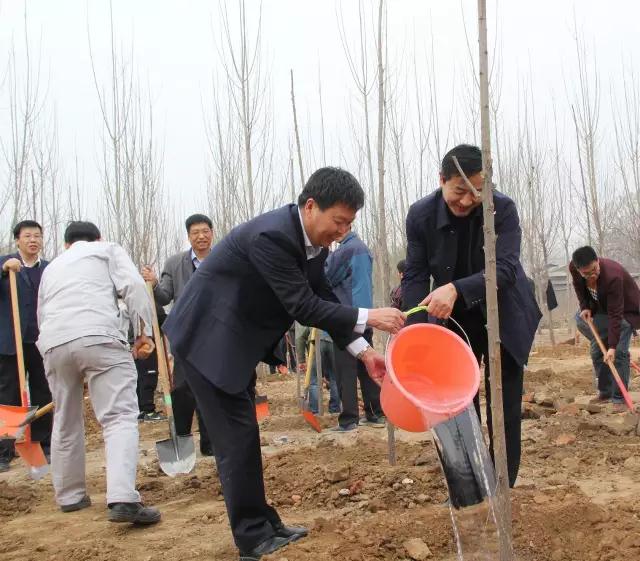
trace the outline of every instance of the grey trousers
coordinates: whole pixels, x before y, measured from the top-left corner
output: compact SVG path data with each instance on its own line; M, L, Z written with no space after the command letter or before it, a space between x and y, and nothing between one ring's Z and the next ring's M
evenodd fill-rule
M107 485L106 499L108 504L119 502L140 502L140 496L135 487L139 437L137 417L139 413L136 393L137 373L132 356L126 344L111 338L102 336L89 336L77 339L49 350L44 355L45 370L55 405L53 428L51 443L51 471L56 500L59 505L68 505L80 501L86 494L85 463L85 441L83 407L83 387L86 379L93 408L102 429L105 446Z

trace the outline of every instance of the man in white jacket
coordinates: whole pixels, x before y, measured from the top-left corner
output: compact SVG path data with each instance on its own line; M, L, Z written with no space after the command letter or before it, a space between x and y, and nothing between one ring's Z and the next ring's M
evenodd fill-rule
M99 229L91 222L71 222L65 232L65 252L53 261L42 278L38 301L38 320L40 333L37 345L44 358L44 366L55 404L54 424L51 452L51 468L56 500L63 512L71 512L91 506L85 482L85 448L83 414L83 386L86 379L93 408L103 431L105 446L107 482L107 500L110 521L152 524L160 520L160 511L143 505L135 486L138 451L138 407L136 393L137 374L129 347L120 329L118 297L124 300L136 331L133 356L148 356L154 346L151 340L152 310L144 282L130 258L119 245L101 241Z

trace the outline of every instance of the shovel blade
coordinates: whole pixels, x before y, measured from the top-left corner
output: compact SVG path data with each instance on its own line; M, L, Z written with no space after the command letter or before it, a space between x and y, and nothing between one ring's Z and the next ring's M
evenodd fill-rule
M320 433L322 432L322 428L316 416L309 410L303 409L302 414L304 419L316 432Z
M24 462L29 466L30 476L34 479L40 479L49 472L49 465L39 442L27 440L22 442L16 442L15 447L16 451Z
M255 403L256 415L258 423L259 422L269 417L270 413L269 410L269 406L266 394L265 396L256 396Z
M12 438L19 439L23 437L24 433L24 426L28 424L35 415L38 407L13 406L9 405L0 405L0 438Z
M29 469L29 474L32 480L38 481L47 475L50 471L50 464L45 464L44 466L36 467L31 466Z
M194 469L196 461L195 443L192 436L176 436L176 437L156 442L156 449L160 467L164 473L170 477L173 477L179 474L188 474Z

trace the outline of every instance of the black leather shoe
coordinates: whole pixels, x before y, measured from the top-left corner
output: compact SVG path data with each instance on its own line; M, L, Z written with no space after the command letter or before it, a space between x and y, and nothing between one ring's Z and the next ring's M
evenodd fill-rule
M277 535L262 542L257 546L251 550L247 551L240 551L240 561L259 561L262 557L262 556L270 554L284 547L293 541L296 541L291 537L284 537Z
M202 456L210 457L215 455L215 453L212 447L201 447L200 450Z
M282 522L278 525L272 524L276 533L276 536L285 537L289 537L293 539L290 541L296 541L308 535L308 530L303 527L289 526L285 526Z
M127 522L142 525L149 525L159 522L161 518L161 514L156 508L146 507L141 503L114 503L109 505L109 512L108 519L112 522Z
M73 512L87 508L91 506L91 500L89 496L85 495L82 499L75 503L60 506L60 510L65 513Z

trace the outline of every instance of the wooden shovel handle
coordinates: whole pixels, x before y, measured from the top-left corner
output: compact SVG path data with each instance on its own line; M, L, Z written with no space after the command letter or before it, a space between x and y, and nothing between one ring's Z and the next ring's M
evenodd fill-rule
M13 321L19 381L22 406L29 406L26 388L26 373L24 359L19 305L16 274L14 270L9 270L9 278L11 302Z
M54 408L54 404L55 403L51 402L50 403L38 409L31 421L32 422L48 413L50 413Z
M315 357L316 335L316 328L312 328L310 332L309 339L309 349L306 361L306 369L304 382L303 387L303 391L307 392L306 391L310 384L311 380L312 365Z
M146 285L150 297L152 309L152 324L157 358L159 379L164 397L164 401L167 417L173 417L171 394L171 388L169 378L168 368L165 351L164 342L160 329L156 309L152 283L147 280Z

